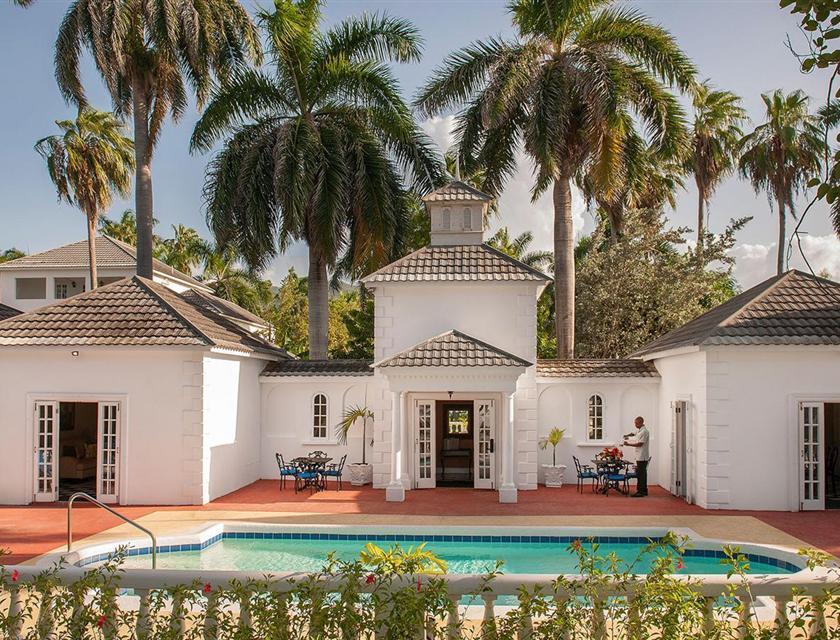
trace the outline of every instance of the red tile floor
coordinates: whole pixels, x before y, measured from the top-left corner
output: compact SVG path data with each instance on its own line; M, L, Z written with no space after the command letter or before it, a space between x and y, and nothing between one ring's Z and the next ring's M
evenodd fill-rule
M205 511L222 510L337 514L498 516L506 517L552 515L556 516L677 515L746 515L753 516L800 539L840 557L840 511L806 512L708 511L675 498L661 488L652 487L649 497L635 499L616 494L605 497L587 490L579 494L574 486L520 492L518 504L499 504L496 492L451 488L407 492L404 503L385 503L383 490L345 487L341 492L331 490L313 494L306 492L296 494L288 487L281 492L276 481L263 480L257 482L202 506L165 507L155 506L119 507L120 512L133 519L155 511L174 510ZM0 563L14 564L46 552L64 543L66 534L66 511L62 503L19 507L0 507L0 549L8 549L12 554L0 557ZM111 514L87 504L74 505L74 541L120 524Z

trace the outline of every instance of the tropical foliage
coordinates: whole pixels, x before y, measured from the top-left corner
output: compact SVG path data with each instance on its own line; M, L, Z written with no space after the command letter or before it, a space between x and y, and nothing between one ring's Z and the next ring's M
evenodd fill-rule
M778 219L777 274L785 272L786 232L786 219L788 215L795 217L795 197L804 191L811 180L819 176L826 150L817 117L808 112L809 99L801 90L786 94L780 90L762 95L767 119L742 140L739 167L740 174L749 181L757 193L765 192L770 203L776 207Z
M26 254L25 252L13 247L8 249L7 249L0 252L0 263L7 262L25 256Z
M362 427L362 464L366 464L367 434L367 422L374 419L374 414L367 406L357 405L350 405L344 410L341 420L336 427L336 440L341 445L347 445L348 437L350 431L356 423L361 421Z
M571 181L586 173L603 188L622 183L624 146L632 137L634 115L649 135L651 154L674 156L686 140L684 114L667 86L689 91L694 85L694 67L669 34L635 10L613 6L608 0L584 2L517 0L509 6L519 38L511 42L496 38L476 43L450 55L421 90L416 102L423 114L434 115L461 106L456 129L462 166L484 168L484 191L497 195L514 169L520 141L537 168L533 198L551 189L554 205L555 331L558 357L570 357L574 352L574 240L571 205Z
M557 466L556 459L556 448L561 442L565 434L566 430L558 427L553 427L548 435L540 439L538 443L540 449L544 450L551 446L552 448L552 466Z
M525 264L535 269L544 270L552 263L553 257L550 251L530 250L533 239L533 233L526 231L512 239L508 227L502 227L487 241L488 245Z
M348 19L323 32L321 2L278 0L272 12L260 11L258 20L268 42L270 71L242 71L216 91L194 131L191 148L206 151L226 133L233 132L221 152L212 160L206 178L207 223L221 245L235 245L252 271L264 268L269 260L295 240L303 240L309 248L308 296L310 357L319 359L327 357L328 272L347 254L350 268L359 267L368 270L401 254L400 231L407 218L408 207L403 178L421 192L436 186L443 176L440 161L399 95L398 85L386 63L418 60L421 43L416 29L408 22L379 14Z
M83 107L74 120L55 121L62 134L48 136L38 141L35 146L36 151L45 159L50 178L57 189L58 198L78 207L86 215L91 289L96 289L98 281L95 245L94 241L100 213L109 208L114 195L127 196L130 190L131 174L134 168L133 142L123 135L123 124L111 113Z
M209 95L214 77L224 80L249 61L260 60L260 42L246 10L235 0L170 0L165 4L138 0L73 0L60 26L55 49L55 75L60 91L67 101L84 107L88 103L80 70L82 51L89 51L110 95L116 113L120 116L132 115L133 121L136 165L135 182L135 210L137 214L137 247L138 275L152 277L153 236L152 157L167 117L178 120L187 108L190 88L201 106Z

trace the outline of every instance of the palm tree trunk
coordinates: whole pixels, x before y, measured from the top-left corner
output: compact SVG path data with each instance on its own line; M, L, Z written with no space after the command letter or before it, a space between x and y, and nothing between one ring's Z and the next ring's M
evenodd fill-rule
M705 224L706 210L705 212L706 203L704 195L704 189L700 179L696 179L696 182L698 190L698 212L697 235L697 242L698 254L702 253L705 233L706 233Z
M148 93L146 85L140 77L135 77L132 82L134 137L136 166L135 183L135 200L137 236L137 274L150 280L153 276L152 260L153 252L153 199L151 169L151 152L149 148L148 101Z
M785 270L786 230L786 208L784 200L782 198L778 198L779 233L778 238L777 265L777 275L783 274Z
M309 342L309 358L313 360L327 359L328 323L329 302L328 297L328 281L326 261L321 257L319 252L310 246L309 251L308 294L308 320Z
M555 325L557 344L557 357L563 359L574 358L575 300L574 230L573 225L570 180L569 176L561 176L555 179L553 190L554 218L554 249Z
M96 289L98 280L96 252L95 247L95 232L97 216L96 214L86 213L87 224L89 255L89 269L91 285L91 290Z

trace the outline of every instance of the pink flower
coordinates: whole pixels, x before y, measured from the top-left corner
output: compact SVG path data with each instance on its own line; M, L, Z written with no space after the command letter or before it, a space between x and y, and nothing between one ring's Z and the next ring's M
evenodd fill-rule
M98 628L102 628L104 625L106 621L106 619L105 615L100 615L96 623Z
M365 581L367 585L374 583L375 579L375 577L373 574L369 574L368 576L367 574Z
M19 578L19 572L16 568L11 574L11 578L12 582L17 582Z
M677 568L678 570L683 569L684 566L683 563L682 559L680 558L677 563Z
M203 588L203 592L206 594L209 594L212 590L211 584L206 582Z
M580 540L574 540L571 544L572 548L578 550L581 548L581 544Z

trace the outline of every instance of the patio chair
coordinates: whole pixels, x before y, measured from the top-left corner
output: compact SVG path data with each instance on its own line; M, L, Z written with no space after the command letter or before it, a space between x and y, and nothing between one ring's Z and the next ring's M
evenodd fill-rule
M285 479L288 477L296 478L299 471L299 469L293 465L289 464L285 462L282 455L277 452L275 455L281 478L280 484L282 491L285 487Z
M635 463L627 466L624 473L625 479L625 492L629 495L630 486L629 485L629 481L638 477Z
M579 459L573 455L573 459L576 471L577 479L577 488L579 492L582 492L585 480L588 479L592 479L592 491L594 492L600 480L599 475L590 465L581 465Z
M340 459L339 463L327 465L327 467L323 470L320 473L324 481L324 486L326 486L326 478L331 477L335 478L337 483L337 490L342 490L342 475L344 466L346 461L347 455L345 454Z
M624 485L625 489L623 492L626 496L629 492L627 476L626 472L618 466L609 465L604 477L604 495L608 495L611 487L622 493L621 487Z

